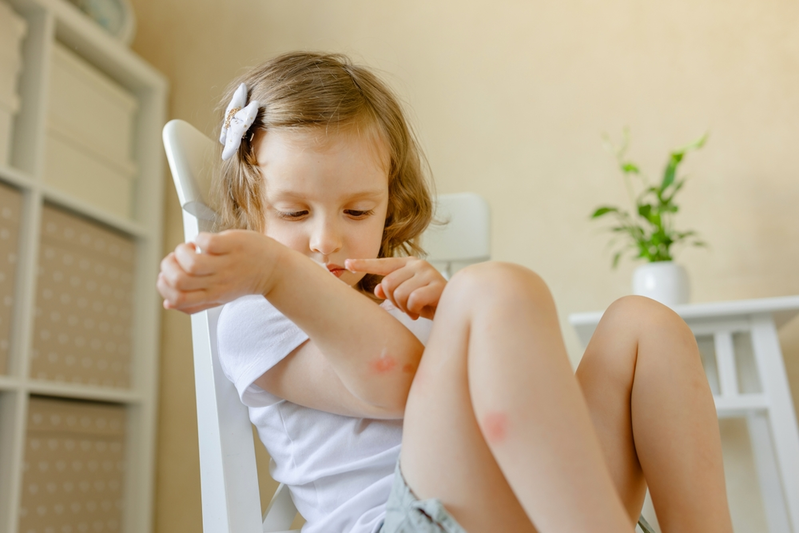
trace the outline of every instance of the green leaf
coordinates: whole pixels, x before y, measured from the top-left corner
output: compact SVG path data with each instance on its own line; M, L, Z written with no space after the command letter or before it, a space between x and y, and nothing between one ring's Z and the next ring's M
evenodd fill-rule
M655 234L661 234L664 230L662 222L662 218L659 212L656 211L652 213L647 217L648 222L656 229Z
M672 153L669 161L664 172L664 176L660 188L660 193L666 190L667 187L672 184L675 178L677 166L682 158L682 154L681 153L678 160L675 156L676 155Z
M597 209L591 216L591 218L597 218L602 216L608 213L618 213L619 209L614 207L604 206Z
M612 268L617 268L619 261L621 257L622 253L621 250L614 255L612 263Z
M709 132L708 132L698 139L687 144L675 151L675 153L685 154L690 151L698 149L703 147L707 140L709 136Z
M645 201L649 195L653 195L661 202L660 189L653 186L649 186L642 191L637 197L636 202L638 204L646 203Z
M639 174L640 170L635 164L630 162L626 162L621 165L621 170L626 173L630 173Z
M673 183L675 178L677 168L687 152L701 148L707 140L709 133L707 133L698 139L672 152L666 167L661 185L661 192L665 191L667 187Z

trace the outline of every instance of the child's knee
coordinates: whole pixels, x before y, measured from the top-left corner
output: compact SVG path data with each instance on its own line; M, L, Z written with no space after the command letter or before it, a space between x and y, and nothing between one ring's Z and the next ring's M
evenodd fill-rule
M548 301L552 299L548 288L539 275L520 265L505 262L489 261L468 266L456 273L448 284L442 300L446 298L456 300L462 305L466 299L482 305L493 304L508 304L521 300L532 302L543 300Z
M690 328L682 318L670 308L654 300L641 296L630 295L621 298L612 303L607 310L603 319L607 318L610 327L619 332L632 333L638 345L653 343L657 344L668 343L676 348L684 348L674 351L677 358L680 353L690 358L698 358L699 354L694 335Z
M665 328L682 333L690 333L690 329L682 318L670 308L665 305L646 297L634 295L629 295L618 299L609 306L605 314L608 319L628 327L632 324L645 331L650 329Z

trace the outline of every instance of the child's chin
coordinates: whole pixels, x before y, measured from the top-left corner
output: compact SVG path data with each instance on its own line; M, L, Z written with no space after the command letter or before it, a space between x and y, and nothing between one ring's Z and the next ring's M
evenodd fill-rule
M349 272L345 271L339 279L343 282L351 286L352 287L356 287L363 277L363 275L356 274Z

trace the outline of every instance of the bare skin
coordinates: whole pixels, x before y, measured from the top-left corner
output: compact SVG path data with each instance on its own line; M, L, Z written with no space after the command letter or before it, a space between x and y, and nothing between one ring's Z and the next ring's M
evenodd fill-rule
M646 488L646 475L663 531L732 532L726 498L719 437L713 401L690 330L672 311L646 298L627 297L610 307L589 346L574 379L561 342L554 307L545 286L533 273L512 265L490 264L468 270L452 279L439 304L435 325L409 396L404 425L402 471L418 497L438 497L467 531L535 531L533 523L542 531L631 531L639 515ZM612 502L598 494L614 494ZM576 388L579 382L585 403Z
M243 231L199 235L196 245L182 244L164 259L158 285L166 308L191 313L227 302L245 294L262 294L311 338L256 381L263 389L300 405L354 417L405 418L401 469L417 496L440 498L455 518L471 533L502 531L632 531L648 482L664 532L731 532L715 409L690 330L671 310L644 298L625 298L614 304L604 316L575 375L567 359L552 298L541 278L517 264L487 263L467 268L447 283L428 262L413 258L375 259L388 206L385 148L345 134L320 142L318 135L273 131L256 139L258 158L266 184L267 235ZM353 288L367 271L386 276L374 292L411 316L434 319L432 336L424 348L406 328Z
M629 514L637 516L648 483L662 531L732 531L724 480L720 438L713 399L701 363L695 339L687 325L671 310L651 300L638 297L628 297L617 301L607 310L588 346L576 373L617 489Z

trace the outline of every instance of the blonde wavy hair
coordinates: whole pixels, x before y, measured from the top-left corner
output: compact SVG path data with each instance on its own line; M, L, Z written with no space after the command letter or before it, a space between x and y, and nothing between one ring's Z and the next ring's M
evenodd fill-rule
M217 229L249 229L263 233L265 221L263 181L252 144L256 132L279 129L337 131L354 127L374 130L388 149L389 161L388 175L389 202L379 257L391 257L397 255L425 255L419 241L422 233L432 220L433 206L427 167L415 136L391 90L374 74L362 66L354 65L345 55L305 52L295 52L278 56L253 69L230 84L223 97L220 106L221 115L238 86L243 82L249 91L247 101L256 100L261 104L258 114L235 155L222 163L214 178L212 195L218 215ZM370 292L380 278L369 275L361 281L361 289Z

